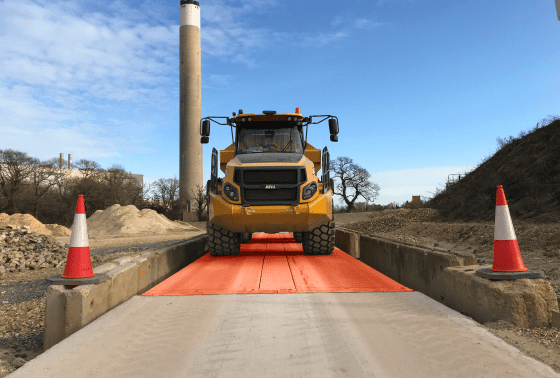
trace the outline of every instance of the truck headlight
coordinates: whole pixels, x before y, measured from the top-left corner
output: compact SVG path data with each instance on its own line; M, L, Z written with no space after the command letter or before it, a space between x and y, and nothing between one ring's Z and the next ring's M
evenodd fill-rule
M317 191L317 186L316 182L311 182L303 188L303 192L302 196L304 200L307 199L311 198Z
M232 200L237 201L239 198L238 190L230 184L228 183L226 183L223 188L223 191L226 196L227 197Z

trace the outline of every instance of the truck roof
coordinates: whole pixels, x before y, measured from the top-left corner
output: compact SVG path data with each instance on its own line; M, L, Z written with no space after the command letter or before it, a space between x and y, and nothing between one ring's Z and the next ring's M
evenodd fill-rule
M270 115L262 114L249 113L247 114L240 114L235 117L237 123L242 122L242 118L246 118L251 117L252 121L288 121L288 116L292 119L295 118L299 121L302 121L304 117L300 114L296 113L287 113Z

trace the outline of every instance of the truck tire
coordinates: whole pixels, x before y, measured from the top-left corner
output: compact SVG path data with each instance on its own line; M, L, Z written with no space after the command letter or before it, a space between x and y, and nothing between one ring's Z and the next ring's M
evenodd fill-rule
M210 222L207 221L208 249L211 256L232 256L239 255L240 251L240 234L228 230Z
M294 238L297 243L302 243L303 239L303 233L301 232L293 232L293 234Z
M309 232L304 232L302 246L305 255L328 255L332 254L334 250L335 234L335 221L329 221L329 222L316 228Z
M252 238L252 233L241 233L241 243L245 244L250 242Z

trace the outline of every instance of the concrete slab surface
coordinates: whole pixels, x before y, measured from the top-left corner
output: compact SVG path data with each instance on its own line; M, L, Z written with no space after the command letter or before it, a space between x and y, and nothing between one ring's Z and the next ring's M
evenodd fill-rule
M477 323L418 292L385 293L331 293L243 294L145 297L135 296L51 348L13 373L9 377L247 377L459 377L560 377L548 366L529 357L492 334Z

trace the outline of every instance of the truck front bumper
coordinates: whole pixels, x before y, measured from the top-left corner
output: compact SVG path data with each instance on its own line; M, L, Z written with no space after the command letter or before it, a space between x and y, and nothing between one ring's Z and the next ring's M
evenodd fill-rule
M306 232L329 222L332 218L332 194L330 193L320 194L313 201L295 206L289 205L263 206L242 206L230 203L219 195L210 194L210 208L209 221L233 232L263 232L267 233L288 232Z

